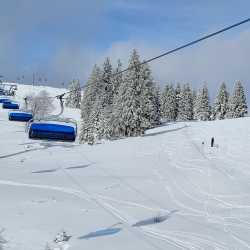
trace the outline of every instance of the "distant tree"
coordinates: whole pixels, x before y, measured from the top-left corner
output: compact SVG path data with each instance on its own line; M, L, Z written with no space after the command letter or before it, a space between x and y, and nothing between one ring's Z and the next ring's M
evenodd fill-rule
M199 91L196 97L195 105L194 110L195 113L194 116L195 119L205 121L210 119L210 112L209 97L208 90L206 85L203 85L203 87L199 89Z
M240 81L236 82L233 93L230 99L229 100L229 105L228 103L229 109L227 117L229 118L233 118L244 117L247 113L248 112L247 109L248 109L245 95L243 86L242 85Z
M66 99L66 106L72 108L80 108L81 98L81 88L79 80L72 80L70 83L69 90L70 92L67 98Z
M193 93L189 85L190 84L184 84L182 88L180 93L179 104L179 110L177 118L179 121L183 121L192 120L193 118Z
M193 119L195 115L195 105L196 101L197 93L195 89L194 88L192 93L193 105Z
M176 92L173 86L174 85L169 85L167 84L164 89L162 94L161 101L161 115L163 119L163 120L170 121L175 121L176 119L177 102L176 99Z
M53 99L49 97L49 93L45 90L41 90L37 95L31 96L29 101L32 114L33 114L33 117L38 118L43 118L50 114L53 110L54 108L53 103Z
M178 117L179 109L179 105L180 107L179 103L181 92L181 87L180 83L177 83L176 90L175 88L176 103L176 118Z
M212 112L214 119L223 119L225 118L228 111L228 101L229 95L226 88L226 84L224 83L222 83L218 91L218 92L213 108L213 112Z

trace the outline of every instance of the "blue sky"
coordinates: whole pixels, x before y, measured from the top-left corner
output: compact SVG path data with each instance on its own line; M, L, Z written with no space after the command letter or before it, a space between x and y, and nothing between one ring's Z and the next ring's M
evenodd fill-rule
M105 56L110 56L115 63L116 58L121 58L125 66L132 47L138 49L142 58L147 58L230 24L241 20L250 16L250 0L213 0L207 1L181 0L177 1L163 0L154 1L150 0L94 0L90 1L78 0L8 0L0 2L1 13L0 18L0 56L1 74L10 80L16 80L18 76L24 75L26 83L31 81L33 72L39 77L46 77L51 85L59 85L63 82L67 83L71 78L78 78L84 83L94 63L102 63ZM155 79L162 84L166 82L190 82L197 86L205 81L215 90L220 81L227 81L230 86L237 80L242 80L245 85L250 86L249 65L250 43L250 24L246 24L241 27L224 35L164 59L152 64Z

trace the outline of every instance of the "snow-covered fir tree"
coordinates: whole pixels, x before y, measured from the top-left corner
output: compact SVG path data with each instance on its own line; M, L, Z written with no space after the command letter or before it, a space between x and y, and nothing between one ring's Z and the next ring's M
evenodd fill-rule
M159 91L153 79L151 70L150 69L148 65L149 64L144 64L140 67L142 67L141 75L143 83L142 90L141 99L142 103L143 115L143 120L144 124L142 126L146 129L151 128L160 123L160 104Z
M106 58L103 64L102 74L103 88L102 96L101 101L101 108L100 112L98 125L99 125L98 131L99 131L98 137L101 139L102 138L109 138L111 133L110 120L111 120L112 110L114 95L114 82L112 77L113 73L111 62L109 58Z
M193 89L192 95L193 101L193 117L194 119L195 109L195 105L197 94L196 89Z
M178 113L177 119L180 121L185 121L194 119L193 118L193 93L191 89L189 84L185 84L182 88L180 93Z
M176 120L178 115L179 109L179 103L181 91L181 87L180 83L177 83L176 90L175 88L176 103Z
M70 92L66 99L66 103L64 104L68 107L73 108L80 108L81 98L81 88L79 80L73 80L70 82L69 89Z
M218 93L214 104L212 113L213 119L223 119L225 118L228 111L228 101L229 95L226 88L226 84L224 83L222 83L218 91Z
M113 84L113 89L114 87L113 92L114 92L113 96L113 99L117 96L119 91L119 88L123 80L123 75L124 74L118 73L122 71L122 64L120 60L118 60L117 63L117 67L114 69L113 74L112 80ZM115 101L113 100L112 104Z
M81 106L81 119L82 117L81 128L79 138L80 142L84 143L85 142L93 144L97 137L99 125L99 119L101 107L103 90L102 72L100 68L95 64L94 67L85 87L82 99Z
M113 99L113 92L114 90L112 78L112 67L111 63L110 58L107 57L104 62L103 64L102 75L103 87L104 89L102 99L103 97L102 104L103 108L110 107L112 103Z
M210 112L209 97L208 90L206 85L203 85L203 87L199 89L199 90L196 97L194 111L194 117L195 119L205 121L210 119Z
M161 99L161 115L164 121L175 121L176 119L176 112L177 108L176 97L176 92L173 86L174 85L166 85L163 91Z
M124 80L124 76L123 73L119 73L122 71L122 64L120 60L117 61L117 66L113 71L112 77L113 85L113 98L111 108L112 111L111 114L109 121L108 132L107 130L109 139L110 139L113 137L115 137L116 122L116 116L115 118L117 106L119 102L119 91L122 84Z
M114 114L115 122L112 130L115 136L138 136L143 134L145 130L145 125L144 108L145 102L143 99L144 89L145 85L144 81L142 65L139 65L140 61L139 56L136 50L133 50L132 54L129 61L129 66L130 70L127 71L124 76L124 80L121 85L119 89L119 93L116 99Z
M243 87L240 81L239 81L235 84L233 93L231 96L229 100L228 107L229 110L228 111L227 117L229 118L233 118L244 117L247 113L247 108L248 110L246 99L245 92Z

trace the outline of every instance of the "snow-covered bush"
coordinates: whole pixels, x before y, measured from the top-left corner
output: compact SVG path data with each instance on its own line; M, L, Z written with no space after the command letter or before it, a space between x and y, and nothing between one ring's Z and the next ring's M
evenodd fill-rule
M49 97L49 93L45 90L41 90L37 95L31 97L29 101L31 110L32 113L35 118L42 118L51 113L54 108L53 103L53 99Z
M63 230L64 231L59 232L51 243L47 243L45 247L45 250L67 250L69 247L70 246L66 243L70 240L71 236L69 235Z

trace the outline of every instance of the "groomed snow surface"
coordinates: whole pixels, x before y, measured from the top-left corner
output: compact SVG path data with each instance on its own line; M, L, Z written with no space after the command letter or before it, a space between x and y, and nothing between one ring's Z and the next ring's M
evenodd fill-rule
M44 250L47 242L51 242L57 233L64 229L71 237L66 248L70 250L101 250L194 249L250 249L250 244L250 132L250 118L205 122L171 123L149 131L142 137L123 139L110 142L106 141L94 146L51 141L29 140L23 123L8 121L8 111L0 109L0 230L4 229L3 236L6 241L5 248L11 250ZM28 92L36 92L37 88L19 85L18 100ZM79 111L66 108L66 115L79 120ZM47 89L52 96L64 90L43 87L38 89ZM210 140L213 135L216 147L210 148Z

